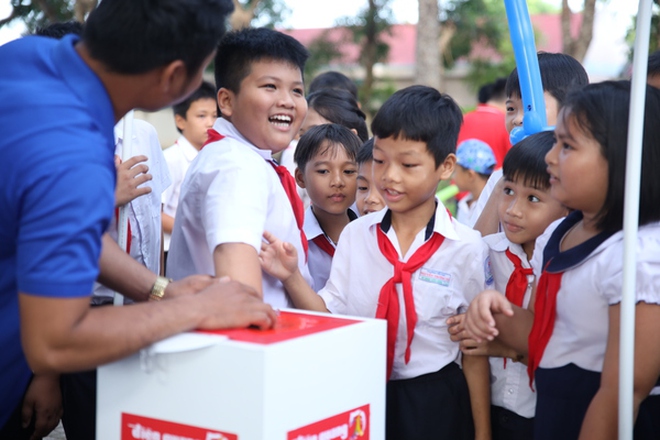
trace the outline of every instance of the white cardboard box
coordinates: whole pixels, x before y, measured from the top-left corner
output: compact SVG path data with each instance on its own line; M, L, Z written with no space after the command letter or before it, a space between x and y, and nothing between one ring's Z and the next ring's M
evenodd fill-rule
M216 334L188 333L171 338L133 356L98 369L97 440L193 440L331 440L384 439L386 367L386 326L385 321L334 316L288 310L282 311L275 331L233 330Z

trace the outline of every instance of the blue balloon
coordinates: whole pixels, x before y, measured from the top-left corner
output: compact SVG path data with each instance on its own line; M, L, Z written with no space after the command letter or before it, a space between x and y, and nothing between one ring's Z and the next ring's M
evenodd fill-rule
M548 129L543 90L534 38L534 35L529 14L525 0L504 0L510 32L510 36L515 56L523 106L524 108L523 127L512 130L510 136L512 145L530 135Z

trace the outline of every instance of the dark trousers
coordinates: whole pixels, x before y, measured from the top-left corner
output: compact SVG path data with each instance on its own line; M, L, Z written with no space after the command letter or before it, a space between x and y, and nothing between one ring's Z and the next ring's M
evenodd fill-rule
M410 379L389 381L387 385L386 412L386 440L433 440L437 439L474 440L474 429L468 388L463 372L457 364L452 362L439 371Z
M491 418L492 440L531 440L533 437L534 418L526 418L502 407L491 405Z
M97 371L93 370L79 373L63 374L60 379L63 402L63 414L62 421L67 440L94 440L96 431L96 404L97 382Z
M29 440L30 437L34 430L34 417L28 427L24 428L22 426L22 398L21 400L6 422L4 426L0 428L0 440Z

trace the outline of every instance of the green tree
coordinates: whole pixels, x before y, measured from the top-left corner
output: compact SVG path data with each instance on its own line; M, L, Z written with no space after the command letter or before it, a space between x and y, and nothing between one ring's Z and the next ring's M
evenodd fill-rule
M654 5L652 12L649 47L649 54L660 49L660 0L653 0ZM626 41L630 47L628 55L630 60L632 61L633 57L635 37L636 37L636 25L637 17L636 15L632 17L631 24L627 31L626 37Z
M282 0L233 0L235 9L229 20L231 29L240 29L253 25L272 28L282 23L290 13L290 10Z
M6 17L0 20L0 27L8 24L16 20L20 20L24 22L27 28L28 32L34 32L37 28L45 26L51 23L71 20L75 18L82 22L89 11L96 6L96 1L93 2L93 6L89 9L89 0L85 1L63 0L10 0L11 8L10 14ZM76 11L79 11L80 16L76 17Z

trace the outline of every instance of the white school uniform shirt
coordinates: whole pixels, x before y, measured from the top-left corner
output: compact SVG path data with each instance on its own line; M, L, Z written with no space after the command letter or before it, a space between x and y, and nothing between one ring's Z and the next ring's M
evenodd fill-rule
M578 264L566 270L563 274L557 297L557 311L554 329L539 365L542 368L556 368L572 363L583 369L596 372L602 372L604 358L607 342L609 319L609 306L620 303L621 299L623 275L623 232L619 231L608 238ZM637 275L635 294L636 302L642 301L651 304L660 304L660 223L653 223L639 228L637 244ZM543 252L552 234L562 221L558 219L538 238L532 262L537 279L542 272ZM575 251L578 259L583 256L577 247L567 252ZM575 211L566 218L575 218ZM652 393L657 395L659 391L657 386Z
M325 234L313 212L311 205L306 209L305 213L303 229L308 240L308 263L309 271L313 280L312 288L317 292L325 286L330 274L330 270L333 258L316 244L313 239L319 236L323 237L332 247L336 249L336 244ZM358 217L353 211L349 209L349 217L353 220Z
M491 383L491 403L511 411L525 418L531 418L535 416L536 394L530 388L526 365L508 359L504 369L503 357L490 357ZM514 269L514 265L504 252L508 249L521 260L523 268L531 268L522 246L509 241L504 233L498 233L483 237L490 250L490 260L495 289L505 295L508 281ZM534 276L529 275L528 280L528 286L523 299L523 307L527 309L531 296Z
M163 213L173 217L175 216L179 200L181 187L188 168L199 152L184 136L180 136L174 144L163 151L164 156L171 176L172 184L162 195ZM168 251L171 238L171 234L164 232L164 250Z
M243 243L251 246L260 254L263 232L267 230L282 240L293 244L297 250L300 270L307 281L311 284L300 234L290 202L275 170L271 164L271 151L257 149L228 121L218 117L213 128L225 137L221 140L206 145L191 164L182 186L167 262L167 276L177 280L192 274L215 274L213 254L216 247L225 243ZM262 282L264 301L275 307L290 307L291 303L281 281L262 272Z
M144 183L139 187L151 187L152 191L148 194L136 198L127 205L129 222L131 229L131 239L130 256L153 272L160 273L161 244L161 194L170 186L170 175L163 155L155 128L144 120L134 119L132 142L130 156L145 155L148 159L145 163L149 168L148 173L152 175L152 180ZM115 154L123 158L123 123L115 125ZM95 296L111 297L115 292L96 282L93 290ZM118 241L118 234L116 216L113 215L108 231L113 240Z
M473 201L473 195L474 194L470 193L457 202L457 210L456 219L460 222L473 228L473 224L470 224L470 220L472 212L476 206L476 201L470 205L469 202Z
M459 345L451 341L447 329L446 319L465 310L473 298L492 283L487 247L478 233L450 217L442 203L438 202L434 223L430 224L432 231L442 234L446 238L436 253L419 269L412 274L412 289L418 320L412 341L410 363L405 363L406 338L405 309L401 283L396 286L399 295L400 317L391 379L406 379L437 371L458 359ZM377 240L377 227L385 218L385 224L390 216L386 208L378 212L359 218L347 225L342 234L334 257L329 280L319 294L324 299L327 309L333 313L373 318L376 314L381 288L393 275L393 267L380 252ZM386 235L397 251L401 260L405 262L425 243L428 227L418 233L405 256L401 257L401 252L394 229L390 226Z
M494 171L489 178L479 197L475 203L473 204L469 219L466 224L473 228L484 209L486 204L496 185L503 176L503 171L501 168Z

